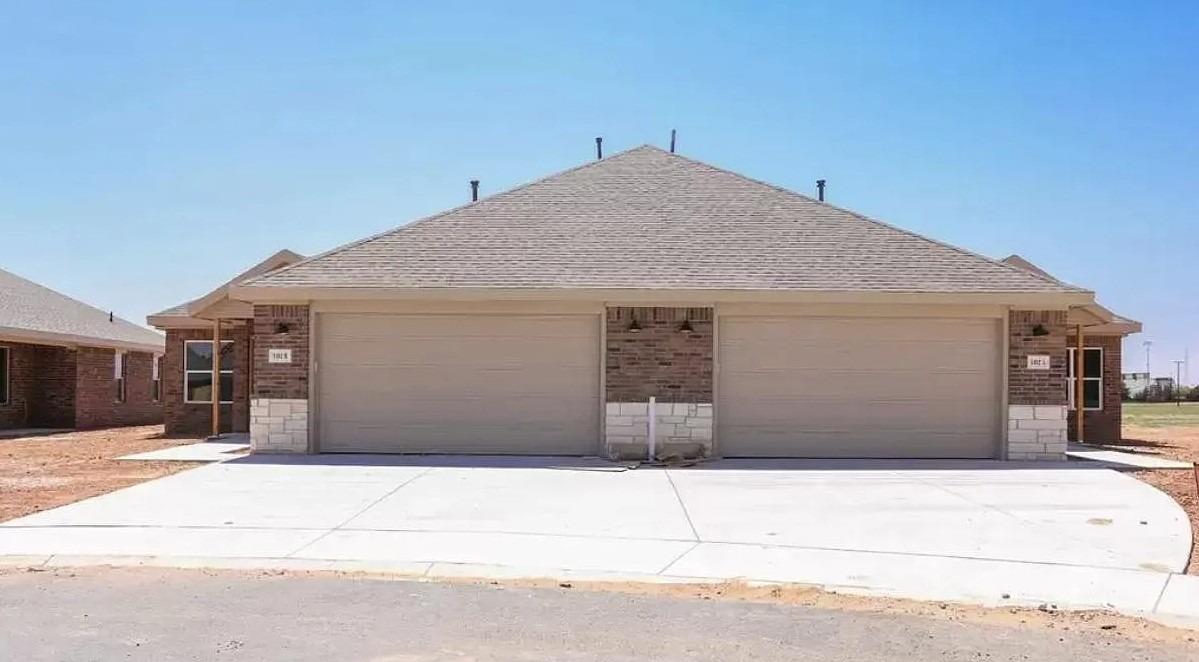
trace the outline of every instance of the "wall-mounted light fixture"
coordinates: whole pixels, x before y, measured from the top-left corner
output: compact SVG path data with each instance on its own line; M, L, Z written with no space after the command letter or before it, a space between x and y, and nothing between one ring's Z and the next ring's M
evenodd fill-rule
M1045 336L1050 334L1050 332L1045 326L1041 324L1037 324L1032 328L1031 332L1033 336Z
M290 328L288 324L284 322L278 322L275 327L275 333L278 335L285 335L290 332Z
M631 333L639 333L642 328L638 322L634 317L627 327L627 331Z
M690 319L685 319L678 328L678 332L685 334L691 334L694 330L689 320Z

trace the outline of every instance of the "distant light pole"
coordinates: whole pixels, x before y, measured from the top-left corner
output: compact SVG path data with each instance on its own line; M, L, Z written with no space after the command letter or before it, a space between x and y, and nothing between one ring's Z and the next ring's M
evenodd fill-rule
M1148 401L1150 396L1150 389L1152 382L1150 356L1150 352L1153 341L1149 340L1146 340L1142 343L1145 349L1146 359L1146 383L1144 393L1144 397L1145 401Z
M1176 367L1176 377L1174 391L1176 402L1176 406L1181 407L1181 385L1182 365L1186 362L1182 360L1174 360L1173 362Z

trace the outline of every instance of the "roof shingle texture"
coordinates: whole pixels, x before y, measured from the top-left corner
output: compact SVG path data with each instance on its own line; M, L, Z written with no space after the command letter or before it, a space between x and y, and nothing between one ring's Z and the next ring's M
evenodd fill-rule
M642 146L334 250L246 283L266 287L710 289L911 292L1059 292L1079 289L869 219L806 197L649 146Z
M110 320L108 313L11 273L0 269L0 328L73 336L94 339L100 347L114 342L148 345L162 345L164 340L162 335L117 317Z

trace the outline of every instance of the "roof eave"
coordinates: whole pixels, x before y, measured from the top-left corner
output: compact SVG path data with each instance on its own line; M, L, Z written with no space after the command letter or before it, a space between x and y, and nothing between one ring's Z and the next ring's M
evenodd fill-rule
M158 312L147 317L147 323L156 327L160 326L159 322L170 324L173 319L193 319L203 316L204 311L230 298L230 289L237 282L254 278L269 273L274 270L304 260L303 256L288 249L282 249L204 295L180 305ZM185 315L165 314L181 307Z
M83 336L78 335L7 327L0 327L0 340L5 340L22 343L74 347L80 346L105 348L156 353L162 353L165 348L165 337L159 343L149 343Z
M237 299L262 304L290 304L321 300L590 300L628 302L723 303L742 302L818 303L846 302L861 303L934 303L1007 305L1014 308L1054 310L1094 304L1094 293L1082 290L1066 290L1051 292L945 292L859 291L757 289L662 289L640 288L498 288L456 287L393 288L388 287L290 287L248 285L234 285L229 293Z

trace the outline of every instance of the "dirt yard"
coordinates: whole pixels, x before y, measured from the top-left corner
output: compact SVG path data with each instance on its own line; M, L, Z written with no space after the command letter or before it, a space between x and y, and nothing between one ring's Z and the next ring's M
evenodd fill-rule
M1125 403L1122 447L1138 451L1157 454L1174 459L1185 460L1199 463L1199 403L1185 403L1180 407L1172 403ZM1194 472L1178 470L1134 471L1137 477L1169 494L1182 505L1190 517L1194 540L1199 543L1199 489ZM1199 556L1193 547L1188 574L1199 575Z
M194 442L198 439L163 439L163 425L154 425L62 433L53 435L0 439L0 522L70 503L190 468L195 464L180 462L116 461L116 457Z

